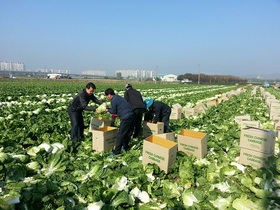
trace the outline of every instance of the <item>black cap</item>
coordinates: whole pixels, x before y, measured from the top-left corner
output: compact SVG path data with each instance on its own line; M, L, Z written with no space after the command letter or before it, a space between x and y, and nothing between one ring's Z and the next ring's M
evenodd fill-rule
M132 87L131 84L127 84L126 83L125 88L131 88Z

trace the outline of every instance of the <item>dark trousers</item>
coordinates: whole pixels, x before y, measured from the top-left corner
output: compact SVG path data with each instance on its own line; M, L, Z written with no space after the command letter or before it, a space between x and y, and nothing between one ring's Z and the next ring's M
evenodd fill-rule
M168 133L169 131L169 120L171 112L166 112L159 121L164 123L164 133Z
M68 109L68 113L70 118L71 124L71 132L70 130L71 140L73 141L77 141L82 138L84 138L84 126L83 115L81 111L72 111Z
M125 151L129 150L129 144L131 136L130 136L132 129L133 131L134 119L134 115L132 115L126 118L127 119L122 119L120 122L120 124L117 136L115 150L114 149L114 154L120 154L121 152L122 146Z
M134 109L133 111L135 115L134 125L134 129L133 138L137 138L138 137L141 130L142 120L143 114L145 111L145 109Z

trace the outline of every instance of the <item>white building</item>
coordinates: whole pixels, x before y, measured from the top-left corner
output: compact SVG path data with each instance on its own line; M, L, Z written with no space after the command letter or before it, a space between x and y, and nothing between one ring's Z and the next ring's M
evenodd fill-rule
M145 70L117 70L115 71L115 75L116 77L118 73L121 73L121 76L124 78L135 78L142 79L149 78L153 78L154 72L155 71Z
M37 72L49 73L62 74L68 74L71 72L68 70L54 69L49 69L46 68L42 69L37 69Z
M61 79L59 78L63 75L59 74L51 73L53 74L47 74L47 78L50 79Z
M25 67L24 63L14 62L8 62L4 61L6 62L1 61L0 64L0 70L5 71L5 70L8 71L25 71Z
M171 74L158 74L153 78L157 77L161 79L161 81L168 82L177 82L177 75Z
M86 75L101 76L106 76L106 72L105 71L95 70L87 70L89 71L84 71L83 70L82 75Z

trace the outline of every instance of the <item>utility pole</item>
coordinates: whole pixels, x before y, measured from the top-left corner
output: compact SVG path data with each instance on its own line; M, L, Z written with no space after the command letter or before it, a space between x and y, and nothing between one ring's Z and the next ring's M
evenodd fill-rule
M157 79L158 67L160 66L156 66L156 70L154 80L155 80L155 84L157 84Z
M200 83L200 64L198 64L198 86Z

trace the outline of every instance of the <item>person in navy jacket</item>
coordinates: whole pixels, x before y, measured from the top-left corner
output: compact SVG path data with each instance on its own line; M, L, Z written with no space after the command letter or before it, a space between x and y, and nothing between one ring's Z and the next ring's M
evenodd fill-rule
M112 88L109 88L105 90L105 95L107 99L111 101L111 108L105 110L111 114L117 114L120 120L120 124L117 136L115 148L113 153L112 156L120 154L122 150L128 151L129 149L129 144L131 136L130 136L133 130L134 121L135 117L130 104L122 97L118 95L117 96Z
M138 137L141 130L142 121L143 115L146 110L146 107L143 101L143 99L141 93L137 90L133 88L131 84L126 84L125 87L126 90L124 94L124 98L128 101L131 106L133 111L135 115L134 128L133 138L137 138Z
M78 94L74 97L72 101L69 105L67 110L70 118L71 124L71 129L70 133L72 142L73 141L79 141L79 140L84 138L84 129L83 110L91 111L95 111L96 110L94 107L88 106L89 102L92 101L98 104L102 104L103 102L97 99L93 94L96 88L96 87L93 83L89 82L83 90L83 91Z

